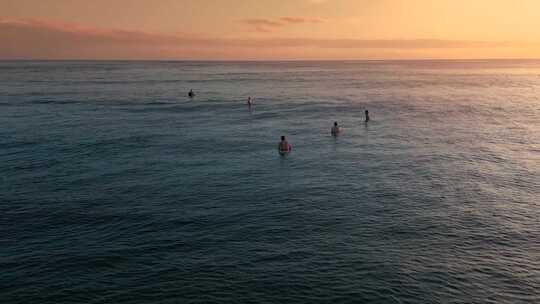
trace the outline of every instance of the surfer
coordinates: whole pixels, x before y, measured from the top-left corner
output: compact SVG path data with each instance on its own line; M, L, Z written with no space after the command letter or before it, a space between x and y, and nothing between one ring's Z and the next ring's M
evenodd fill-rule
M247 105L250 106L252 106L253 102L252 101L251 95L250 97L248 97L247 101Z
M369 112L368 110L365 110L365 121L366 123L370 121Z
M192 89L191 89L188 94L189 97L192 98L196 95L195 94Z
M292 151L292 147L287 141L285 137L286 136L281 136L281 141L278 146L278 150L281 155L286 154Z
M332 136L338 136L341 132L342 131L340 127L339 127L337 122L334 122L334 126L331 128L331 132Z

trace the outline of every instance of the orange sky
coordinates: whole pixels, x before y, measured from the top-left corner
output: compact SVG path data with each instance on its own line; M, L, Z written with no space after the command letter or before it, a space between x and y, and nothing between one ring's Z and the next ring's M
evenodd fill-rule
M540 0L218 0L8 0L0 0L0 59L214 59L218 60L297 59L421 59L444 58L454 59L475 58L540 58Z

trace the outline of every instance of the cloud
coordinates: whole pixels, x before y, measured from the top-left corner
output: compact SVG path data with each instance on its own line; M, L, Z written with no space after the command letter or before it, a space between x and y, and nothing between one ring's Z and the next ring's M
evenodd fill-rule
M251 25L262 26L276 27L283 26L283 24L279 22L268 19L258 18L260 19L245 19L244 22Z
M430 50L487 49L532 46L529 44L519 44L507 42L472 41L421 39L375 40L350 39L270 38L247 39L243 38L228 38L196 36L188 33L168 34L124 30L92 28L75 25L36 21L10 20L12 21L0 21L0 59L248 59L287 58L291 54L308 58L319 56L361 56L365 54L382 54L387 51L407 53ZM268 27L283 27L284 21L278 24L272 20L260 19L250 19L250 24Z
M301 23L320 23L324 22L323 19L316 18L296 17L282 17L278 19L284 22L296 24Z
M258 32L270 32L272 27L273 28L280 27L284 26L284 24L280 22L268 19L260 18L256 18L252 19L248 19L242 20L242 22L253 27L254 30Z
M260 18L248 19L241 20L241 22L248 25L252 27L252 29L258 32L272 32L272 30L277 28L284 27L288 25L302 24L309 23L321 23L324 21L320 18L302 17L288 16L284 16L279 18L273 19Z

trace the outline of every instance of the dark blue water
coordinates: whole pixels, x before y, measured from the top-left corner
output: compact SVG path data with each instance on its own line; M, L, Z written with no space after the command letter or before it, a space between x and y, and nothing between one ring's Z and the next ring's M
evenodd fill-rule
M314 62L265 63L102 62L0 62L0 303L540 303L540 61L426 61L422 62ZM280 135L286 135L294 148L292 154L281 158L276 151ZM330 127L335 120L345 129L342 137L330 137ZM247 96L253 96L256 104L250 111L245 105ZM372 122L363 124L363 110L370 110ZM192 101L185 96L191 87L198 95Z

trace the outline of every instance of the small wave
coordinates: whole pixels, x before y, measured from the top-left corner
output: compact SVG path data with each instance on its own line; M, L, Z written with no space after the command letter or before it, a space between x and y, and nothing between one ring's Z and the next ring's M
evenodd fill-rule
M71 104L75 104L80 102L74 101L65 100L47 99L42 99L40 100L32 100L28 103L35 104L56 104L60 105Z

